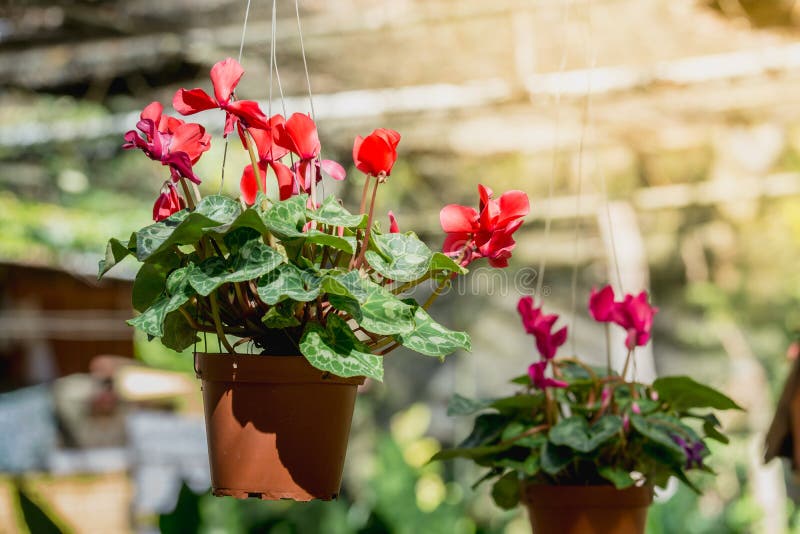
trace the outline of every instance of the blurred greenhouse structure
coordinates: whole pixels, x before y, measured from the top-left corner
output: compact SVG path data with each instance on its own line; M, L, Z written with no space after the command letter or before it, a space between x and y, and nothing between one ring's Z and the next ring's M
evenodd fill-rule
M96 265L109 234L123 238L148 222L163 172L158 165L120 149L124 132L134 127L143 106L154 100L170 103L177 88L208 87L208 68L224 57L238 57L246 8L251 5L240 61L247 72L238 90L267 105L272 2L235 0L11 2L0 5L0 435L0 532L518 533L530 531L523 510L504 512L492 504L487 486L471 487L481 474L466 463L426 463L436 451L465 437L469 423L446 416L451 395L492 396L510 392L509 378L523 373L535 353L514 311L517 298L540 287L548 307L569 318L575 352L600 361L603 332L584 315L590 288L620 279L627 291L649 288L659 308L651 351L638 361L638 377L685 373L721 389L747 409L723 420L733 445L715 452L714 475L699 479L703 497L675 487L658 496L647 523L649 533L774 533L800 531L797 482L786 462L763 463L764 440L796 351L786 351L800 335L800 4L787 0L353 0L300 0L304 45L324 156L352 168L351 139L381 126L403 133L399 160L377 209L394 211L402 228L414 228L433 249L442 242L437 210L448 202L472 204L478 183L528 192L532 206L503 281L477 269L434 305L445 325L471 332L474 351L440 361L395 353L387 358L385 384L369 383L359 393L340 500L329 503L237 501L210 497L200 399L190 351L177 355L135 334L123 322L134 314L129 297L136 266L125 263L115 279L95 282ZM277 3L276 58L286 99L273 94L272 111L309 111L305 73L293 1ZM230 155L222 184L223 146L219 143L197 164L204 192L237 191L242 159ZM348 179L323 186L357 207L362 184ZM223 124L205 122L207 128L220 134Z

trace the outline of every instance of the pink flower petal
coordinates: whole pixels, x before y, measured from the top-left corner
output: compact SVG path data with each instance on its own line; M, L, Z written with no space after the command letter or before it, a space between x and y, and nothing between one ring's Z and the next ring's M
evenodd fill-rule
M179 89L176 93L173 99L173 106L176 111L182 115L190 115L201 111L218 108L217 104L206 92L198 88L189 90L183 89Z
M477 228L477 224L478 214L475 209L469 207L453 204L444 206L440 212L440 220L443 231L447 233L453 233L474 232Z

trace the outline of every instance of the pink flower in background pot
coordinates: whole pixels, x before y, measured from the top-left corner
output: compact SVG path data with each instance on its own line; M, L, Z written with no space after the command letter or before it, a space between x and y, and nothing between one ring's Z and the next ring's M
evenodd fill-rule
M558 319L558 315L554 314L547 315L542 312L542 307L534 307L533 298L530 296L521 297L518 303L517 310L521 317L523 325L527 333L535 336L537 348L542 358L549 360L554 357L559 347L564 344L567 338L567 327L562 328L556 332L552 332L552 328Z

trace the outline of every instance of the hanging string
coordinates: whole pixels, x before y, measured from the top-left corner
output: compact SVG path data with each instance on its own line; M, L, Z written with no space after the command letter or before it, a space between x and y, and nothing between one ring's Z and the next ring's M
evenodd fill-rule
M242 58L247 26L251 4L251 0L247 0L241 36L238 58L238 62L241 63ZM227 135L224 138L224 143L222 163L220 183L219 187L218 194L222 193L224 185L226 162L227 161L228 145L229 141Z
M550 177L549 178L548 193L545 204L546 217L545 222L543 247L546 251L549 247L552 218L552 199L554 195L554 185L558 162L560 134L560 118L562 90L561 85L556 83L555 109L554 144ZM561 43L561 56L558 71L558 80L563 74L566 67L568 52L567 29L568 29L571 5L571 0L567 0L565 8L562 13L561 25L562 29L560 33L563 37ZM544 278L547 261L547 257L544 253L540 260L535 294L541 302L544 296L543 291Z
M312 94L309 71L308 68L303 36L299 8L299 0L295 0L295 8L298 31L305 74L306 78L308 95L311 115L313 121L315 118L315 114Z
M576 354L577 294L577 288L579 241L581 233L581 207L583 180L583 164L585 135L591 111L592 77L595 66L596 56L592 51L592 1L588 0L586 14L586 34L585 38L587 54L590 58L590 67L587 76L587 83L586 94L582 111L581 126L578 155L577 183L575 217L574 238L573 263L571 286L571 351Z

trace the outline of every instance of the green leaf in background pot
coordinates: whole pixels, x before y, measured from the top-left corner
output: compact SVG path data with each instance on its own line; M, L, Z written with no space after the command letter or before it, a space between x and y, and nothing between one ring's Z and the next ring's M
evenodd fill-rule
M325 328L316 323L308 323L300 343L300 349L311 365L318 369L329 372L340 377L365 376L381 381L383 380L383 362L382 358L371 353L368 347L358 340L346 322L336 315L330 314Z
M622 419L616 415L605 415L592 425L582 416L573 416L562 420L552 427L549 433L549 440L555 445L567 446L579 452L587 453L592 451L611 438L622 429Z
M520 494L520 481L515 471L510 471L494 483L491 492L492 497L498 506L509 511L518 505Z
M459 349L471 351L471 341L468 333L450 330L433 320L423 307L416 307L414 314L414 329L411 333L394 336L402 345L417 352L430 356L441 358Z
M367 214L357 215L353 214L339 204L339 202L334 195L329 195L317 210L308 210L307 213L308 218L327 225L355 228L366 228Z
M283 264L259 278L257 289L259 296L266 304L273 305L286 299L290 299L297 302L307 302L315 299L320 294L321 280L314 274L300 269L292 264Z
M447 414L449 416L460 415L462 416L471 415L487 408L494 402L494 399L471 399L455 393L448 403Z
M373 241L376 247L380 250L381 254L370 250L366 252L365 257L371 266L381 275L392 280L402 282L409 282L417 280L427 274L433 253L414 233L403 233L377 234L373 236Z
M674 417L659 413L648 416L644 416L635 414L631 415L630 420L633 428L647 438L659 445L669 450L679 457L683 457L684 453L683 448L674 441L673 436L691 432L694 435L693 431L678 419Z
M476 417L472 431L458 446L460 448L470 448L485 445L499 438L508 421L508 418L499 414L487 413L489 414L482 414Z
M629 472L619 467L606 465L598 466L598 474L613 484L618 489L624 489L632 486L635 482L633 478L631 477Z
M542 470L549 475L556 475L568 465L570 464L575 455L569 447L557 446L546 440L541 447L540 461Z
M681 411L696 408L709 408L723 410L731 409L742 410L733 400L715 389L699 383L687 376L669 376L657 379L653 384L653 388L658 392L659 401L669 403L674 410Z

